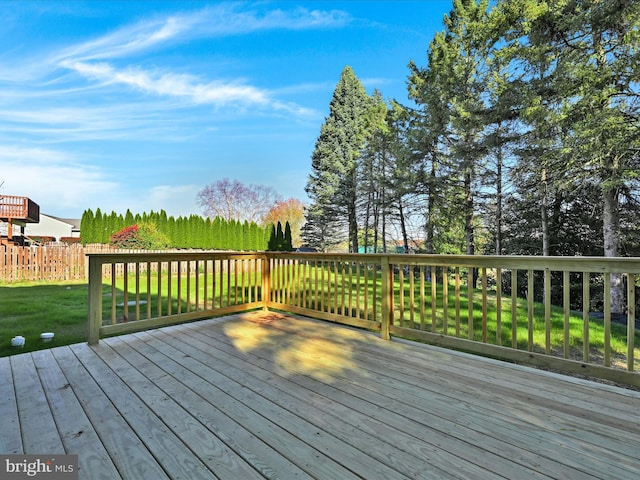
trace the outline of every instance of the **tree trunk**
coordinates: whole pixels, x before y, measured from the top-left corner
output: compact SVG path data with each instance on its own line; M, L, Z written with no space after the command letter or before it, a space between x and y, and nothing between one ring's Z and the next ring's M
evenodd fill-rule
M619 253L620 227L619 224L619 191L617 187L611 187L603 186L603 221L604 257L617 257ZM625 313L624 287L623 276L619 273L611 274L611 286L610 291L611 309L612 313L621 314Z
M541 218L542 240L542 256L550 256L550 236L549 219L547 206L548 202L548 182L545 168L543 168L541 176L541 195L540 208Z
M355 201L351 201L349 205L348 210L349 233L350 239L350 252L354 253L358 253L358 233L356 213L356 208Z
M475 255L475 235L473 221L474 223L474 201L472 189L472 179L471 168L469 164L465 170L464 181L465 205L465 223L466 245L466 251L467 255ZM477 288L478 274L478 269L474 268L472 273L473 281L473 288Z
M402 200L400 198L398 201L399 216L401 229L403 240L404 253L407 254L409 253L408 237L407 232L403 208Z
M502 223L503 211L502 172L503 161L502 154L502 146L498 146L496 158L496 202L496 226L495 249L495 255L502 255Z

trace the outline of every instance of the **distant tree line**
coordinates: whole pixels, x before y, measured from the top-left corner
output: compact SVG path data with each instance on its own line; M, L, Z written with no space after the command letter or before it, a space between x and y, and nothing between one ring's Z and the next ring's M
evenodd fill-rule
M81 221L81 241L83 245L94 243L114 244L124 248L143 248L154 249L173 248L248 251L275 250L292 250L290 228L287 221L284 230L280 223L263 227L254 222L223 219L219 217L212 219L196 215L175 217L167 215L165 211L135 214L128 210L124 216L113 211L109 214L104 213L98 208L94 213L90 208L83 213ZM285 232L289 232L287 241Z

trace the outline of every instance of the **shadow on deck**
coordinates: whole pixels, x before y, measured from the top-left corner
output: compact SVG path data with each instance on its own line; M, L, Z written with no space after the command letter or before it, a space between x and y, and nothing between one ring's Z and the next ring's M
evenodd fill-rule
M271 312L254 312L104 339L96 347L80 344L0 358L0 453L79 454L80 478L136 479L159 478L219 479L288 478L341 479L359 478L488 479L495 478L636 479L640 468L637 446L640 442L640 393L597 383L400 340L384 341L373 334L324 322Z

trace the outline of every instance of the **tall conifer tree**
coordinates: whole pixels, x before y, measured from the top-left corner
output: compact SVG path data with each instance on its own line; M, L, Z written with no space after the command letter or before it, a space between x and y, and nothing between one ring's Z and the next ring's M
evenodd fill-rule
M312 155L312 171L306 189L313 203L309 210L312 221L316 223L346 226L348 231L349 247L352 252L358 252L357 193L357 163L367 137L367 112L371 105L370 98L351 67L347 66L342 73L333 95L330 105L330 113L323 124Z

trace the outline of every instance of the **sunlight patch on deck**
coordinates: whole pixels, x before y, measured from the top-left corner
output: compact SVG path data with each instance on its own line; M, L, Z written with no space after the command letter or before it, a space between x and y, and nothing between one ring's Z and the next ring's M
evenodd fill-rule
M225 335L232 341L235 348L244 353L258 353L272 359L281 376L290 376L303 374L324 382L331 382L338 376L357 371L359 375L366 375L353 358L353 348L351 344L361 338L361 333L342 328L335 331L330 339L326 338L326 324L296 323L296 319L275 313L253 312L242 316L243 321L226 323L223 328Z

